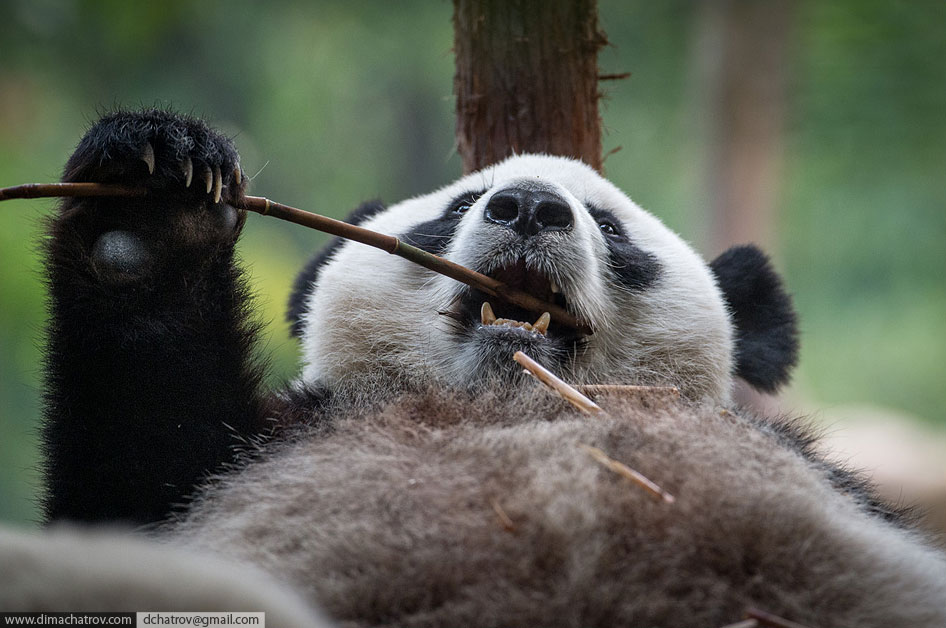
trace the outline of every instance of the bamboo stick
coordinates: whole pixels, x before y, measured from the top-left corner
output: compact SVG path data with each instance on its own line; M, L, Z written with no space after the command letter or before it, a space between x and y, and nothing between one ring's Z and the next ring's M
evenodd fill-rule
M553 321L576 329L585 334L592 334L593 330L564 309L554 304L545 302L529 294L512 288L497 280L405 243L393 236L386 235L317 214L272 201L263 197L245 196L240 208L308 227L383 250L475 288L483 292L538 314L549 311ZM69 196L73 197L118 196L125 197L146 195L147 189L95 183L54 183L50 184L26 184L0 189L0 200Z

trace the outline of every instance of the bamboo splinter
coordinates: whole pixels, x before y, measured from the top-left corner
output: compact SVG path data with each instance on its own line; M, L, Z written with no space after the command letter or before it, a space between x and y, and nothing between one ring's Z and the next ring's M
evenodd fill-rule
M676 500L673 496L651 480L642 474L622 463L610 457L599 448L581 443L578 445L590 454L598 463L604 466L613 472L629 480L644 489L655 498L663 501L667 503L672 503Z
M487 294L501 299L535 313L550 312L553 321L576 329L589 335L594 331L560 306L545 302L529 294L512 288L497 280L405 243L393 236L386 235L310 212L272 201L262 197L246 196L240 208L295 223L343 238L369 245L400 257L475 288ZM94 183L56 183L52 184L27 184L0 189L0 201L20 198L116 196L142 196L147 194L147 189Z
M540 364L521 351L516 351L512 357L517 363L564 399L586 414L595 415L604 414L603 409L566 382L562 380Z

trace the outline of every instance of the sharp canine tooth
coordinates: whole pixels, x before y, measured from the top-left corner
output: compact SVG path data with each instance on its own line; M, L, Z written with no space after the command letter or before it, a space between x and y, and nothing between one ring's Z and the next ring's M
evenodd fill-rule
M484 301L481 307L481 321L483 325L491 325L495 324L497 320L495 315L489 303Z
M550 321L550 315L548 312L544 312L539 318L532 326L533 330L545 335L547 331Z

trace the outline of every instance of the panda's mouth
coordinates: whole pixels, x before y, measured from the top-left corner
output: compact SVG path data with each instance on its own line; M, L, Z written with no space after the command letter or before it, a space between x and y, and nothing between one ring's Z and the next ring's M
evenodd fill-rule
M576 341L582 335L572 327L556 322L548 312L536 313L506 302L475 289L470 289L461 297L455 318L462 321L469 330L518 339L529 337L534 341ZM568 300L554 279L527 267L523 260L514 264L502 267L488 274L511 288L527 293L543 301L568 309Z

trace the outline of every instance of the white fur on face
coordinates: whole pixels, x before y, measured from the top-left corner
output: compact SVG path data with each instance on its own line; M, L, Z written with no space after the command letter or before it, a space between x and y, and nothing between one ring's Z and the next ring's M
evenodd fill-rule
M510 356L518 347L555 363L546 365L576 383L668 384L677 386L690 398L728 402L733 354L732 328L722 297L705 262L675 234L586 165L571 159L523 154L471 175L435 192L399 203L363 224L367 228L397 236L442 215L452 200L466 192L483 194L463 216L444 257L487 274L519 260L530 270L554 280L561 287L570 311L596 331L568 350L547 351L541 340L523 339L509 344L509 373L517 373ZM468 287L401 259L356 243L346 243L322 271L309 300L303 342L305 366L302 380L334 386L364 375L402 375L445 380L458 386L483 377L484 371L503 370L505 348L483 340L484 333L458 333L456 322L438 313L452 309ZM572 229L525 238L483 219L484 210L493 193L511 187L531 187L553 192L566 201L575 216ZM608 244L587 207L596 207L613 213L635 246L656 258L660 267L658 280L639 292L621 285L610 267Z

